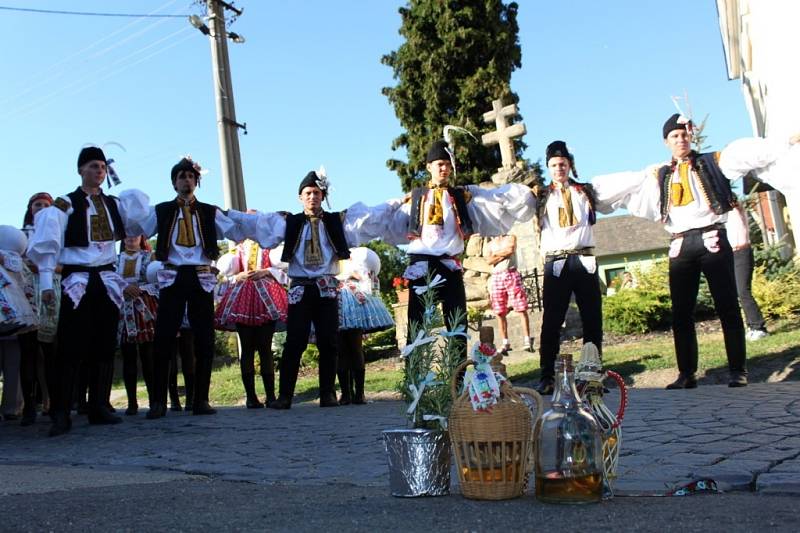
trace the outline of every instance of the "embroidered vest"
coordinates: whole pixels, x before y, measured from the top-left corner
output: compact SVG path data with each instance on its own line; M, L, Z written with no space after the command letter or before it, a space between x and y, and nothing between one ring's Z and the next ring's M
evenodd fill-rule
M339 259L348 259L350 256L349 246L346 239L342 222L346 212L330 212L322 211L321 220L329 242L334 248L336 255ZM307 220L307 216L303 213L289 214L286 217L286 227L284 241L284 247L281 258L282 262L291 263L300 243L300 236L303 228Z
M575 191L586 199L589 207L588 220L590 225L596 224L596 213L595 209L596 201L596 197L595 192L591 183L580 183L570 178L568 183L573 187ZM552 184L541 188L537 200L537 218L541 229L545 217L548 198L554 187Z
M453 206L455 211L457 227L463 239L466 239L474 233L473 225L467 209L468 197L469 192L463 187L447 187L447 191L453 201ZM426 187L417 187L411 191L411 203L408 232L407 233L409 240L418 239L421 235L422 228L424 221L424 206L425 200L430 189Z
M177 222L179 209L176 199L155 205L155 209L157 221L157 238L155 254L157 261L167 262L168 255L174 229ZM217 207L213 205L195 201L194 208L197 216L201 243L204 253L209 259L214 260L219 257L215 219Z
M706 203L715 214L719 215L729 211L736 205L736 200L731 189L730 181L723 174L717 162L715 153L698 154L693 151L690 155L690 168L695 171L701 193ZM671 205L670 196L670 181L674 170L671 164L658 168L658 182L660 193L661 222L666 223Z
M64 236L64 247L85 247L89 246L88 224L86 215L89 205L86 194L79 188L67 195L71 200L73 211L68 218ZM113 225L113 236L115 241L122 240L125 236L124 225L114 196L106 195L101 192L100 196L107 210Z

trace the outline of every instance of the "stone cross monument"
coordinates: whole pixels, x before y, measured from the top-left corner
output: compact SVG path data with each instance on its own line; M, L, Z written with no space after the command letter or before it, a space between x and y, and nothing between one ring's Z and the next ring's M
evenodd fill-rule
M485 123L495 122L496 130L482 136L482 143L486 146L498 144L500 149L502 165L491 178L495 184L502 184L507 183L509 177L518 164L516 160L513 140L526 134L525 124L521 122L512 124L509 122L519 113L516 104L503 106L502 100L498 99L492 102L493 110L483 114L483 119Z

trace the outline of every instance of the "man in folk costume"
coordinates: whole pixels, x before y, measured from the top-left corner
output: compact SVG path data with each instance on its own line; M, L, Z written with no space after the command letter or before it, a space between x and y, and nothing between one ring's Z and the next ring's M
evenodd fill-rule
M43 305L54 305L53 274L57 265L62 264L61 303L57 334L57 352L46 363L52 420L50 436L57 436L71 430L70 408L73 379L80 362L87 365L89 373L89 404L88 418L90 424L115 424L122 421L108 409L110 375L113 371L113 359L117 344L117 329L125 282L114 270L117 258L116 243L126 237L126 211L117 198L103 194L101 187L111 169L102 150L96 146L81 149L77 165L82 184L73 192L58 198L53 205L36 213L34 232L29 243L27 257L37 265Z
M692 149L692 121L676 113L669 117L662 127L663 141L673 156L669 162L653 165L641 171L607 175L594 178L595 189L616 207L627 208L632 214L661 222L672 236L669 252L669 282L672 305L673 333L679 376L667 389L695 388L697 384L698 354L694 314L701 273L706 277L722 327L729 369L729 387L747 386L745 331L738 302L733 264L733 254L724 225L736 201L729 183L752 171L762 180L781 190L797 187L792 181L800 168L800 134L787 139L744 138L733 142L721 152L700 154Z
M217 413L208 403L214 348L214 312L213 291L217 281L216 270L210 265L219 255L217 241L226 238L237 241L242 240L235 224L218 207L198 201L194 193L200 183L201 167L186 156L171 168L171 180L178 197L151 207L147 196L138 191L124 191L121 195L122 200L129 208L130 216L140 233L148 237L158 233L155 256L165 266L158 274L159 304L154 337L154 371L148 419L156 419L166 415L170 361L176 346L176 338L186 312L193 332L196 357L195 386L192 411L194 415L209 415Z
M335 392L337 349L336 341L339 321L337 300L339 261L350 257L350 247L366 242L383 234L397 204L390 202L370 209L359 202L342 212L329 212L322 209L322 201L327 198L329 187L324 171L310 172L303 178L298 189L299 200L304 210L297 214L279 213L263 213L253 215L230 211L231 216L240 224L245 235L258 241L262 247L271 249L284 242L281 260L289 264L288 271L291 283L288 295L287 337L280 363L279 397L267 406L274 409L290 409L302 354L308 345L311 326L313 322L319 351L319 390L321 407L339 406Z
M441 302L447 327L451 332L462 326L466 329L466 300L462 266L458 257L464 250L464 244L470 235L495 236L507 233L514 223L529 221L535 213L535 200L526 186L514 183L492 189L484 189L475 185L451 186L449 179L455 170L454 153L446 141L440 140L432 144L427 154L426 166L431 178L426 186L413 189L408 198L397 210L385 240L397 244L408 243L409 265L404 274L412 290L425 286L428 272L445 280L435 288L437 300ZM414 323L421 324L424 311L422 300L412 293L408 308L409 337ZM455 325L451 320L456 309L461 311L461 321ZM390 237L405 234L405 240ZM464 358L467 352L464 343Z
M561 328L573 294L581 316L584 343L592 342L602 350L602 306L600 286L594 249L593 225L596 221L596 210L611 212L610 207L603 203L599 203L592 185L578 182L574 156L569 151L565 142L558 140L549 144L546 150L546 162L552 182L538 193L539 222L541 230L541 254L545 257L543 288L543 313L540 343L541 380L536 389L540 394L551 395L554 388L555 360L559 351Z

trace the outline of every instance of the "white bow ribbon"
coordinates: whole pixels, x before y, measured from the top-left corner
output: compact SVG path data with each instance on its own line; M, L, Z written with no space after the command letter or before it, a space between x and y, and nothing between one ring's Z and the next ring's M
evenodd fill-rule
M469 335L465 332L465 326L462 324L451 331L444 330L439 332L439 335L446 338L460 336L464 337L465 339L469 339Z
M407 357L412 351L418 347L425 345L436 340L436 336L431 336L425 337L425 330L420 330L417 335L414 341L406 346L401 352L401 357Z
M417 295L421 295L428 291L428 290L433 289L440 285L444 284L447 281L437 273L432 280L428 285L414 287L414 290Z
M413 384L409 384L409 390L414 398L407 410L407 414L411 415L415 411L423 393L426 387L430 385L436 385L441 382L435 381L436 376L434 372L430 371L420 383L419 386Z

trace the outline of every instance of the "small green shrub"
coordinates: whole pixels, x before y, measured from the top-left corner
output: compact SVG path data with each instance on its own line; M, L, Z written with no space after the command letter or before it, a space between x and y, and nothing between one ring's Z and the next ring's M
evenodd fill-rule
M767 272L768 267L763 265L755 268L752 283L752 292L764 316L771 319L785 318L800 312L800 267L786 268L783 272L769 276Z
M603 311L604 327L609 331L620 334L644 333L652 330L666 322L670 314L671 305L667 294L662 291L657 293L636 288L623 290L612 296L606 297L603 302Z

